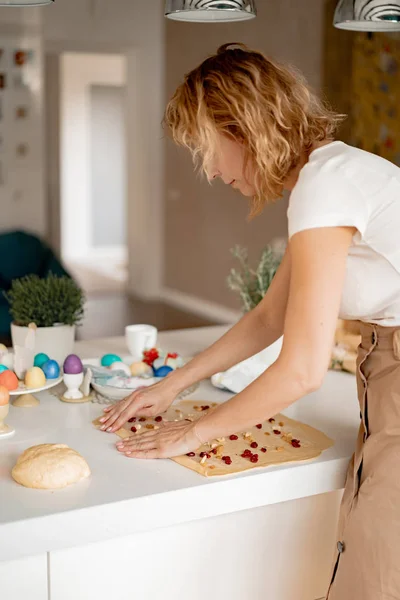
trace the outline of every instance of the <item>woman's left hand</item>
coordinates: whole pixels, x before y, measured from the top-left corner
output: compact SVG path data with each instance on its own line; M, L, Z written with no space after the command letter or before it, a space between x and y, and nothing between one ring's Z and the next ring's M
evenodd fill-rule
M200 447L201 443L195 432L195 422L180 421L178 422L168 422L160 425L160 429L147 431L143 433L134 435L121 441L117 442L117 449L128 457L149 459L174 457L194 451Z

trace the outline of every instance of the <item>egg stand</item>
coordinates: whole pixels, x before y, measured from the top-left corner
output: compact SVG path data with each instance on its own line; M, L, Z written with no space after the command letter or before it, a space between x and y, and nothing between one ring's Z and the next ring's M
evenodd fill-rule
M29 408L38 406L40 404L40 400L37 397L30 393L23 393L25 394L20 394L15 397L12 402L12 405L16 407L23 408Z
M90 401L90 394L86 395L79 389L84 381L84 372L80 372L82 373L70 374L64 373L63 377L63 381L67 389L65 393L59 397L63 402L72 403L84 403Z
M9 412L9 403L8 403L5 405L0 406L0 439L2 439L10 437L15 434L15 429L14 429L8 425L7 426L4 422Z

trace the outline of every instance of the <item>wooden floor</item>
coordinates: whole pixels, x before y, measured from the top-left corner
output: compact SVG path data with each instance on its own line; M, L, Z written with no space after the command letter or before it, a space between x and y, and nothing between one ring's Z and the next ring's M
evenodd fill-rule
M89 296L86 306L85 317L82 325L78 330L77 336L78 340L91 339L103 337L124 335L124 330L126 325L138 323L145 323L154 325L159 331L215 325L216 323L185 312L161 302L145 302L141 300L129 297L123 293L108 294Z

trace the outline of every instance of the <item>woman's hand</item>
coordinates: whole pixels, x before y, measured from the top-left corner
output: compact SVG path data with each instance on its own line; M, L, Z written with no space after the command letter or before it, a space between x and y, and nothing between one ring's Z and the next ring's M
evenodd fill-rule
M171 386L166 377L165 379L151 386L137 389L126 398L114 405L104 409L106 415L100 419L102 423L101 429L110 432L114 432L121 428L129 419L137 415L150 417L155 416L166 411L172 403L178 392L175 388Z
M194 451L202 445L196 434L195 426L196 422L180 421L178 422L166 422L160 425L160 429L148 431L140 434L136 434L124 440L117 442L117 449L128 457L135 458L143 458L150 459L174 457Z

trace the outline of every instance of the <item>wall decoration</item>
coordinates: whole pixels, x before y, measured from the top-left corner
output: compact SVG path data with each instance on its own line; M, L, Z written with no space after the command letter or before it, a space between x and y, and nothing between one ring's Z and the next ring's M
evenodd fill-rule
M17 106L15 110L15 115L16 119L23 119L27 118L28 114L28 110L27 106Z
M391 161L400 166L400 34L372 33L357 33L354 40L353 61L353 122L352 141L356 146L379 155Z
M25 158L28 155L29 149L28 145L25 143L19 143L17 146L16 151L17 157L21 158Z
M34 56L34 54L33 50L16 50L14 53L14 64L19 67L21 67L31 62L33 62Z

